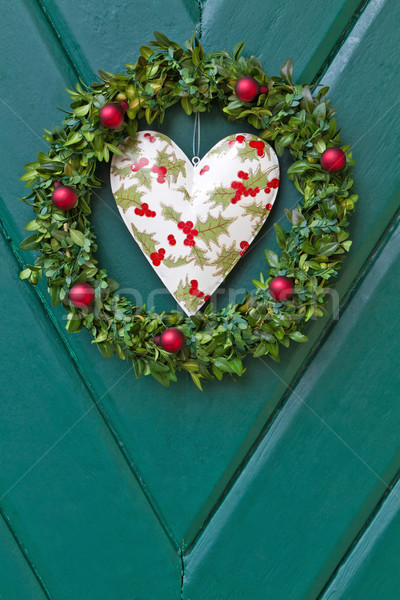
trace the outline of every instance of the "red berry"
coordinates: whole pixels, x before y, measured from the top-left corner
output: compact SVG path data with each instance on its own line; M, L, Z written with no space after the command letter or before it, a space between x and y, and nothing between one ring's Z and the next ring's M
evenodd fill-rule
M210 296L211 295L206 295L204 298L204 302L207 302L209 300Z
M52 201L55 206L59 209L65 211L70 210L76 205L77 201L77 195L75 189L70 186L60 185L52 192Z
M272 191L268 188L270 187L266 187L264 190L265 193L268 194Z
M266 206L266 210L271 211L272 209L272 204L268 203Z
M202 175L210 170L210 167L207 165L205 165L200 171L200 175Z
M191 233L193 236L197 236L198 235L198 231L197 229L193 229L192 228Z
M165 255L165 251L166 252L164 248L160 248L158 252L160 254Z
M190 245L190 241L185 238L183 243L185 243L183 244L187 246Z
M243 143L245 141L245 137L242 135L237 135L236 137L236 141L239 143Z
M120 105L124 111L128 110L129 106L127 102L123 100L123 101L120 102Z
M167 173L167 169L165 167L161 166L160 166L158 170L158 172L162 174L163 175L165 175Z
M188 228L193 228L193 222L191 221L187 221L186 224L186 226L190 227Z
M241 177L245 180L248 180L249 176L249 174L245 172L243 172L243 177Z
M248 76L244 76L237 81L235 87L235 93L239 100L243 102L252 102L256 99L260 92L260 86L258 82L252 77Z
M62 185L61 182L57 181L54 181L53 185L54 189L55 189Z
M120 127L124 121L124 110L120 104L114 103L108 103L101 108L99 112L99 117L101 124L105 127L109 129L116 129Z
M257 142L254 140L253 140L249 142L249 146L252 148L257 148Z
M183 333L180 329L173 327L165 329L161 336L161 345L165 351L176 353L180 351L183 347L185 345L186 339Z
M262 150L264 149L265 145L265 143L261 141L256 141L256 148Z
M241 199L242 193L243 192L238 191L237 193L236 191L235 198L238 202Z
M139 171L140 167L141 166L137 163L135 163L130 167L132 172L135 172Z
M163 184L161 183L165 183L165 177L160 175L159 177L158 175L157 182Z
M170 245L172 246L176 245L176 241L175 239L171 239L169 242Z
M134 212L135 212L136 215L139 215L140 213L140 209L139 208L135 208Z
M261 86L260 89L260 94L268 94L269 90L267 86Z
M151 211L151 215L149 216L154 217L156 216L156 212L155 211Z
M187 239L192 240L193 239L193 235L190 233L187 234Z
M147 210L148 208L148 203L142 203L141 206L142 209Z
M155 258L153 261L153 265L155 266L159 266L161 263L161 262L159 258Z
M144 134L145 139L146 138L150 138L151 136L151 134L147 132Z
M188 240L189 244L189 246L193 247L194 245L195 247L195 240Z
M234 181L232 182L230 187L233 189L239 189L240 183L236 181Z
M82 308L90 306L93 302L95 297L95 293L93 287L85 282L81 284L77 284L72 287L69 293L69 298L72 304L78 308Z
M149 164L149 160L147 158L143 157L141 159L140 157L139 163L141 166L145 166Z
M159 169L160 168L156 165L153 165L151 170L152 170L153 173L158 173Z
M257 195L260 191L259 187L255 187L257 188L254 188L254 190L256 193Z
M279 301L284 301L289 299L293 294L294 289L293 280L285 276L279 276L272 279L269 285L269 292L273 298Z
M191 229L192 228L187 225L186 224L183 228L183 233L187 234L190 233Z
M231 147L235 144L235 141L234 140L230 140L228 143L228 146Z
M240 248L244 249L243 248L245 247L246 243L246 241L241 241L240 244Z
M248 197L250 192L248 191L250 190L245 190L243 193L244 196L247 197Z
M178 228L181 229L183 229L185 227L185 223L182 221L181 220L178 224Z
M257 150L257 155L260 157L264 156L264 152L261 150Z
M154 136L151 136L149 139L150 142L153 143L157 140L156 139Z
M169 241L172 237L173 238L175 237L171 234L169 234L167 238Z
M189 289L189 291L190 295L194 296L198 293L197 292L196 288L193 288L193 287Z
M346 165L346 155L342 149L335 147L330 147L325 150L322 154L320 159L320 163L323 170L330 172L338 172L344 169Z
M239 178L243 178L244 173L243 171L239 171L237 174L237 175Z
M194 288L198 288L198 281L194 279L190 281L190 285Z
M150 254L151 261L152 260L157 259L158 257L158 256L157 252L154 252Z
M197 290L196 296L200 298L204 296L204 292L200 291Z
M252 189L250 192L250 196L252 197L256 197L257 193L256 194L255 190Z

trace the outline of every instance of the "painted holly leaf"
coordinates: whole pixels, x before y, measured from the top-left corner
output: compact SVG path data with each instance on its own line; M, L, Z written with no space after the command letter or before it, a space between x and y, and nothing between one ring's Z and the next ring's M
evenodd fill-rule
M186 177L186 165L184 159L178 159L175 153L168 153L167 150L170 144L167 144L162 150L158 150L157 154L156 163L157 166L161 166L166 168L167 172L165 176L170 185L171 181L175 184L180 174L184 177Z
M219 187L212 191L209 197L209 202L214 204L214 206L221 204L225 208L229 205L232 199L235 195L235 191L230 187L226 188L222 187Z
M167 256L169 257L165 257L163 261L163 265L172 268L181 266L186 265L195 260L195 256L183 256L175 258L171 256Z
M206 251L201 249L197 244L191 248L191 254L195 259L195 264L201 268L202 269L207 262L206 253Z
M118 167L112 166L111 169L113 175L118 176L122 179L123 179L130 175L131 174L131 170L130 165L129 165L122 167Z
M218 145L217 147L212 149L208 154L208 156L220 156L225 154L230 150L229 141L234 141L234 137L231 138L233 139L227 139L225 143L223 144Z
M180 302L183 302L188 310L195 311L204 303L203 299L196 296L192 296L189 292L191 288L188 277L186 277L186 280L180 280L178 287L174 293L175 298Z
M133 173L133 176L137 178L138 179L139 185L143 185L144 186L150 190L152 186L152 184L151 169L143 167L138 170L138 171Z
M238 147L238 153L239 157L243 160L250 159L257 159L259 158L258 153L257 155L258 149L256 148L250 147L249 143L246 141L245 145L240 147ZM264 153L267 155L270 160L271 158L270 148L269 145L265 145L264 149Z
M216 258L213 262L207 263L211 266L215 267L216 271L215 270L214 276L224 276L230 271L232 267L240 256L239 252L236 247L235 242L233 242L231 246L227 249L224 245L220 251Z
M141 152L141 148L140 148L142 141L137 137L129 137L127 141L124 144L124 154L128 160L132 159L136 160L140 156Z
M244 206L244 215L249 215L251 219L252 220L256 219L257 221L262 220L267 216L267 212L265 207L264 204L260 204L254 203L247 206Z
M276 169L276 165L273 165L265 171L263 171L260 166L255 172L249 171L249 178L245 182L246 188L253 188L258 187L262 189L266 187L269 180L269 176L272 171Z
M217 243L218 236L222 234L226 234L231 223L235 221L237 217L224 219L221 215L217 217L214 217L210 215L206 222L202 222L198 218L196 223L195 228L198 232L198 238L204 240L209 247L211 241Z
M162 210L162 214L165 219L175 221L173 222L179 223L181 220L181 214L174 210L172 206L164 205L163 204Z
M141 198L142 194L137 191L137 186L132 186L127 189L122 187L116 192L114 192L114 196L117 204L122 209L124 213L131 207L141 207Z
M141 232L132 222L131 224L132 230L134 234L136 240L140 246L144 254L148 256L156 251L156 246L160 244L155 238L154 240L155 233L149 233L146 231Z
M185 202L186 201L191 201L191 197L187 189L183 186L182 186L176 190L178 191L176 192L180 192L183 194Z

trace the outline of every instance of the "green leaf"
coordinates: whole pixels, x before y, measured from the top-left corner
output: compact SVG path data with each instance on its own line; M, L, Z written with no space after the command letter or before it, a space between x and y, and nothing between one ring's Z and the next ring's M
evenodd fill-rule
M175 223L179 223L181 220L181 213L175 211L173 207L168 205L163 205L162 210L162 215L165 219L174 221Z
M131 207L135 207L140 208L141 204L141 200L142 194L137 191L137 186L132 186L126 189L122 186L118 191L114 193L114 197L117 204L123 211L124 213Z
M214 360L214 365L219 369L224 372L228 372L232 373L236 371L234 369L233 367L228 360L224 357L219 357Z
M211 266L216 267L216 275L224 276L231 270L235 263L239 260L240 256L240 252L236 248L235 242L232 242L232 245L228 248L224 246L218 250L217 256L212 262L208 262L208 265Z
M313 111L314 102L313 97L311 93L311 91L308 85L304 85L302 89L302 99L300 104L301 108L305 109L310 115Z
M298 160L300 161L295 161L289 168L287 172L289 174L299 174L303 173L307 170L312 168L312 164L310 162L302 160Z
M19 278L22 280L26 279L30 277L31 273L32 272L30 268L29 268L22 270L19 275Z
M38 244L37 239L37 234L33 234L24 239L20 244L20 248L27 251L36 249Z
M291 332L288 334L291 339L297 342L305 342L309 339L307 337L298 331L293 331L295 332Z
M77 245L81 247L83 247L84 246L85 238L84 234L81 231L73 229L69 229L69 234L73 242Z
M279 263L279 258L277 254L271 250L267 249L264 252L267 263L272 267L277 267Z
M283 227L277 223L275 223L274 226L275 231L278 244L278 245L282 250L285 249L286 245L286 241L287 235Z
M203 222L198 219L196 223L195 228L198 232L198 238L204 240L208 247L212 242L218 243L218 237L219 235L228 233L228 229L231 223L235 222L235 218L229 218L225 219L223 216L213 217L211 214L205 222Z
M142 232L131 222L131 227L135 238L137 242L140 246L143 252L148 256L154 252L155 252L156 246L160 244L155 238L155 233Z
M193 381L200 391L203 391L201 384L201 382L198 374L194 373L191 371L189 371L192 379Z
M245 46L245 42L239 42L234 46L233 51L233 58L236 62L237 61Z
M110 358L113 354L113 347L111 343L107 341L97 343L98 348L103 356L106 358Z
M288 58L281 67L280 72L283 79L288 85L292 84L293 66L293 60L292 58Z

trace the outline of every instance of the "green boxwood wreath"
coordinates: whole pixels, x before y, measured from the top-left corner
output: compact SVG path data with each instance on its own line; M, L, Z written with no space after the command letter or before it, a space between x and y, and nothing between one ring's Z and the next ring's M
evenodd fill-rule
M347 217L358 197L350 191L353 183L348 166L354 164L349 146L341 146L346 155L346 168L337 174L324 171L320 164L321 153L328 147L340 145L340 135L330 102L326 99L327 87L322 87L314 97L308 85L292 84L293 61L289 59L284 63L279 76L267 77L257 59L240 57L244 44L237 44L231 58L227 52L212 52L206 55L194 34L182 47L155 31L155 40L140 48L140 56L136 64L127 64L127 74L112 74L99 70L100 80L88 88L77 83L75 91L68 90L72 98L71 110L61 124L44 134L50 146L47 154L40 152L37 161L26 165L26 173L21 178L33 192L23 200L33 207L37 217L24 228L36 232L22 242L21 249L40 251L37 260L22 271L20 277L35 285L44 270L54 307L62 301L68 312L66 330L77 333L83 326L89 330L103 355L108 358L115 352L121 359L132 360L137 377L150 374L164 385L177 380L176 370L186 370L200 389L202 379L222 378L224 373L241 376L245 371L242 360L249 352L255 357L267 356L279 361L279 344L288 347L291 340L302 343L308 339L299 330L310 318L324 315L328 281L335 276L350 245ZM108 162L112 153L121 153L118 147L127 135L135 136L139 119L162 122L166 109L179 102L187 114L208 111L213 103L219 105L230 122L247 120L264 140L272 141L279 156L287 147L294 160L287 173L301 195L298 208L285 211L293 227L287 232L278 224L274 225L281 254L265 249L265 256L270 268L266 277L254 282L255 290L246 293L242 301L215 312L211 304L190 318L177 311L157 313L134 305L116 293L118 286L97 263L94 256L97 248L89 220L91 188L101 187L95 173L98 161ZM107 102L124 100L129 104L123 125L117 130L105 129L99 120L99 109ZM234 93L235 82L244 75L251 75L268 88L268 94L261 94L253 104L241 102ZM170 354L155 344L153 338L169 326L179 327L186 335L186 346L177 354ZM53 205L51 197L55 180L74 187L78 195L78 204L71 210L63 213ZM95 303L92 309L77 309L68 300L69 289L78 282L87 282L95 288ZM280 302L272 298L268 290L270 279L278 274L294 278L296 292L291 300Z

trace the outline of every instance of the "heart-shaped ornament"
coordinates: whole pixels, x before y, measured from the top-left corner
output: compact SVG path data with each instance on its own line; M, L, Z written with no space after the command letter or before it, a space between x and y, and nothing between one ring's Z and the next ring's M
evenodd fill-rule
M267 218L274 202L279 184L279 164L275 151L255 134L234 134L221 140L194 166L181 149L168 136L152 131L140 131L135 138L127 138L122 146L123 156L113 155L111 167L111 188L123 220L146 257L183 310L189 315L195 314L222 282L247 249Z

